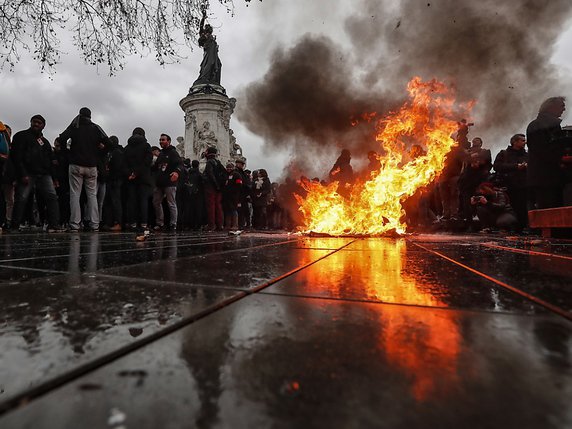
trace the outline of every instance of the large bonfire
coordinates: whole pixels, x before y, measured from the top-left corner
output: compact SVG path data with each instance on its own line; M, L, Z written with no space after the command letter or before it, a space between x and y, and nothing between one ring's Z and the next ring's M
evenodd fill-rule
M406 227L403 218L404 212L401 203L421 188L431 183L442 172L445 157L456 143L452 136L457 131L459 114L468 114L471 105L456 106L454 93L451 88L436 80L424 82L416 76L408 84L410 99L400 110L390 113L376 124L376 141L380 143L380 169L371 173L369 180L353 185L351 194L345 197L338 193L338 181L325 185L313 182L301 183L308 194L304 197L295 195L304 218L303 230L334 235L353 234L382 234L392 231L404 234ZM413 159L407 156L408 150L413 144L422 146L424 153Z

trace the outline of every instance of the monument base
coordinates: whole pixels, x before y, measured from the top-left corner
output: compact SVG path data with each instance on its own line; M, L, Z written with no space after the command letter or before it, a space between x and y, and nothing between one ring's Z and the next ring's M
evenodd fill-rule
M204 153L208 147L216 147L218 154L217 158L224 164L229 161L234 162L236 158L242 156L242 150L236 142L233 131L230 127L230 119L236 103L236 99L228 97L224 88L216 84L198 84L191 87L187 96L180 101L180 106L185 113L185 130L183 154L185 158L198 159L203 166L206 161Z

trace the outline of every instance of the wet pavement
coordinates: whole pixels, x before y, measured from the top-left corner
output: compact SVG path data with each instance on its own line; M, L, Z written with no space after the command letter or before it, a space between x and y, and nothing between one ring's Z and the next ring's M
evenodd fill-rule
M572 268L572 243L525 238L473 235L423 235L400 238L314 238L283 234L156 234L139 243L133 234L29 234L0 235L0 299L4 306L0 323L0 428L177 428L181 427L454 428L461 426L480 428L572 428Z

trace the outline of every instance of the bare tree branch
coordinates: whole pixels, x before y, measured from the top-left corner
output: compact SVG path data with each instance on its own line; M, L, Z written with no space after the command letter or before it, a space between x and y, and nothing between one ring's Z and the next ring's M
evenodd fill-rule
M43 71L53 73L63 53L60 42L66 32L71 33L74 45L78 48L84 61L91 65L107 67L111 75L124 67L126 57L137 53L142 55L153 53L160 64L176 62L182 58L179 52L181 46L193 47L197 42L198 28L203 10L210 8L209 0L0 0L0 70L14 70L23 52L30 52ZM232 13L233 9L232 0L216 0Z

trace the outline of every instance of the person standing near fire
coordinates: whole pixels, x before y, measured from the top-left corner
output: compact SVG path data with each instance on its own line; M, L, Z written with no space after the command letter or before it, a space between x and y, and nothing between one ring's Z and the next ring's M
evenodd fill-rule
M350 196L354 179L354 174L353 169L350 163L351 159L351 152L347 149L343 149L340 155L329 173L329 182L338 181L337 193L346 198Z
M529 158L527 172L527 182L533 201L537 209L542 209L558 207L562 204L563 178L560 165L564 150L561 123L561 117L565 110L565 97L550 97L541 104L537 118L528 125L526 132L526 137L529 153Z
M463 219L470 221L474 213L470 200L479 184L487 180L492 166L492 158L490 150L482 148L483 142L479 136L472 139L472 144L469 150L458 182L460 195L460 214Z
M506 187L511 204L515 211L519 222L520 228L524 228L528 225L526 175L527 177L528 154L525 148L526 142L526 138L524 134L514 134L510 140L510 144L508 148L499 152L494 161L494 169L501 184Z

